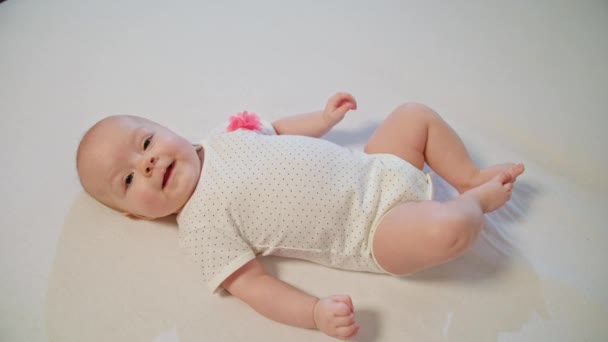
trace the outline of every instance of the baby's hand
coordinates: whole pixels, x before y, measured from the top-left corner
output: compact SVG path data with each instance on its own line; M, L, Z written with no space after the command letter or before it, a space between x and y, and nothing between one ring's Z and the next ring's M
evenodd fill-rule
M355 324L354 315L354 308L350 296L346 295L336 295L320 299L315 305L313 317L316 325L319 330L330 336L342 339L347 339L353 337L358 333L360 326Z
M352 95L347 93L337 93L329 99L323 113L324 118L328 121L331 126L332 127L343 119L346 113L350 110L356 110L357 106L356 101Z

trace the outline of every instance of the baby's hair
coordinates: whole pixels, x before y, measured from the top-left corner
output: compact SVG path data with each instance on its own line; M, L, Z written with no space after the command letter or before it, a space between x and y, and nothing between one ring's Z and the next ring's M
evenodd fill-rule
M89 189L87 187L83 182L81 175L81 167L80 169L81 164L82 156L85 152L87 146L91 144L90 140L96 129L104 122L117 116L108 116L98 121L85 132L79 142L76 153L76 168L79 180L82 186L87 193L91 194Z
M115 119L121 117L132 117L127 115L111 115L113 116L108 116L102 119L97 122L86 131L83 135L78 145L76 153L76 169L79 181L84 191L96 200L101 203L110 208L115 210L120 211L119 209L102 200L100 197L95 195L90 187L86 183L83 179L81 174L82 170L81 167L83 156L92 143L91 140L100 125L109 120Z
M85 191L90 194L90 191L84 183L81 176L81 168L80 168L82 156L87 147L90 143L90 138L91 134L95 129L104 119L102 119L89 128L83 135L77 147L75 164L78 177L81 185Z

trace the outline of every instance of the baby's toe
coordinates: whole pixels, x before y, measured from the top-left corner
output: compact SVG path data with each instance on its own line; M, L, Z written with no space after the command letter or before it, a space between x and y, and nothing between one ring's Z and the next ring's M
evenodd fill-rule
M517 164L510 169L510 172L513 178L515 178L523 173L525 169L525 167L523 163L518 163L520 164Z
M500 183L504 185L504 184L509 183L509 182L511 179L512 178L510 173L505 171L502 171L496 175L496 180L500 182Z

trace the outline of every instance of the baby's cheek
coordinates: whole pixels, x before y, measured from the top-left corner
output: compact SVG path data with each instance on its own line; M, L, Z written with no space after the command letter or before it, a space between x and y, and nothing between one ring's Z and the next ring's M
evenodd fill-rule
M164 215L164 202L160 197L153 193L148 191L146 191L141 193L140 204L142 211L146 213L146 216L155 216Z

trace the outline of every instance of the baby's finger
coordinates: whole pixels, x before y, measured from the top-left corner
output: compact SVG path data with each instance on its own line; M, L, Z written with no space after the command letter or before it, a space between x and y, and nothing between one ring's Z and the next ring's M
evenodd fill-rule
M357 335L360 329L360 326L359 325L355 325L356 328L355 329L350 335L346 337L348 339Z
M333 322L336 327L349 326L355 323L354 316L354 315L352 312L350 315L337 317L334 318Z
M333 315L337 317L340 316L346 316L350 315L352 311L348 305L342 302L335 302L333 308Z
M355 110L357 106L356 102L353 96L347 93L339 93L335 95L337 100L336 103L336 108L345 107L343 108Z
M356 102L354 98L351 94L343 92L339 92L332 96L328 102L330 102L334 103L335 107L339 107L341 105L345 103L350 103L355 106L356 106Z
M344 327L338 327L336 330L336 335L340 338L349 338L355 336L359 329L359 326L355 324L352 325Z
M354 313L354 308L351 297L347 295L337 295L333 296L333 299L337 301L342 302L348 305L352 312L353 311Z
M357 107L357 103L355 99L351 94L347 93L344 94L346 100L352 104L352 109L356 109Z

